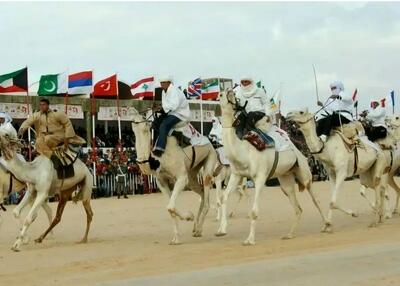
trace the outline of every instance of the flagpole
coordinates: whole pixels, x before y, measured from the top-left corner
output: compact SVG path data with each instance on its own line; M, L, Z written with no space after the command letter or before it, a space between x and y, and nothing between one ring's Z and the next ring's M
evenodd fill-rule
M97 172L96 168L97 156L96 139L95 128L95 115L97 110L96 109L96 105L95 98L93 94L91 94L91 105L92 125L92 150L93 170L93 178L94 182L93 185L96 186L97 186Z
M27 89L27 94L26 101L28 117L30 116L30 105L29 88L29 79L28 70L28 66L26 66L27 72L27 84L28 88ZM32 155L31 140L31 130L32 129L28 128L28 153L29 161L33 160L32 159Z
M318 86L316 72L315 66L313 63L312 67L313 65L314 78L315 82L316 94L317 99L317 103L320 101L319 98Z
M116 80L117 87L116 85L117 91L117 111L118 129L118 137L120 148L120 152L122 152L122 142L121 125L120 108L119 94L118 85L118 77ZM117 76L117 73L116 74Z
M68 91L64 97L65 112L66 115L68 115Z

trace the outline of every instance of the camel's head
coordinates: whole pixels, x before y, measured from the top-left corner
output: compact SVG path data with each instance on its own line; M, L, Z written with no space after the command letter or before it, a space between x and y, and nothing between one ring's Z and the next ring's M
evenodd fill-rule
M392 129L398 129L396 128L400 127L400 119L399 115L395 115L391 116L387 116L385 119L385 123L388 124L386 125Z
M287 114L287 120L292 121L296 123L301 126L307 123L312 121L314 119L314 115L313 114L309 112L307 108L299 110L295 111L292 111Z
M229 89L225 92L221 92L220 95L220 103L221 107L224 111L228 111L228 110L233 112L235 109L237 105L237 102L235 94L233 90L231 89Z
M148 133L150 132L151 122L145 117L147 116L138 113L134 113L132 116L133 121L132 122L132 129L135 134L136 138L140 134Z
M17 133L15 129L12 125L11 123L6 123L0 126L0 149L5 159L8 160L12 158L16 152L20 149L21 145L21 144L18 138Z

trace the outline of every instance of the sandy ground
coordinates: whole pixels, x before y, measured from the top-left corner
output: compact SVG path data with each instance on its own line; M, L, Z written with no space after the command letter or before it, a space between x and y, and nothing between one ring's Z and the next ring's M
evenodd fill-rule
M338 212L334 213L334 234L320 234L321 220L307 193L299 193L298 197L304 213L295 238L291 240L279 239L288 231L293 212L287 198L276 188L267 188L261 197L259 221L257 227L257 246L245 247L240 244L247 237L250 221L246 218L248 206L245 200L241 203L236 215L230 222L227 237L214 237L217 226L213 209L209 211L202 238L191 238L192 223L181 223L183 245L175 246L167 245L172 236L171 221L165 208L166 200L159 194L131 197L127 200L103 199L91 201L95 214L89 243L85 245L76 244L83 234L86 220L82 206L70 203L66 208L62 222L55 230L54 236L40 244L30 243L24 246L21 253L14 253L10 249L19 230L19 222L12 217L11 208L5 213L1 213L4 222L0 229L0 285L183 285L190 280L187 285L267 285L339 285L400 285L400 219L395 217L377 228L367 228L373 217L367 204L358 192L358 181L346 182L337 202L360 213L358 218L352 218ZM179 199L178 207L183 210L190 210L195 213L199 203L197 195L186 191ZM47 227L47 219L41 210L40 215L28 232L35 239ZM314 184L325 212L329 202L328 182ZM54 211L57 204L50 204Z

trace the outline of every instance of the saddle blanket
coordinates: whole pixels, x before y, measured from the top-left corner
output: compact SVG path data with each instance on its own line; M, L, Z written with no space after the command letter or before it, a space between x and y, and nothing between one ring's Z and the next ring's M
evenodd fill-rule
M374 150L378 152L382 151L381 147L377 144L369 140L367 136L365 135L360 135L359 138L362 143L373 148Z
M190 142L192 146L201 146L205 145L210 144L210 143L209 139L205 136L200 134L190 123L189 123L184 126L175 128L171 130L169 135L171 135L174 130L180 132L186 137L190 139Z
M288 135L285 131L274 125L273 124L269 130L268 129L267 135L274 139L276 151L280 152L290 150L292 150L293 143L291 141Z

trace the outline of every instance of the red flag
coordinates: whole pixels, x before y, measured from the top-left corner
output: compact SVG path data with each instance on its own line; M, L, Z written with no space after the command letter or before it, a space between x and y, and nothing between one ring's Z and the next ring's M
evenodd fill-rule
M93 96L117 96L118 92L117 75L115 74L98 82L94 85L93 93Z
M358 93L357 88L356 88L352 96L352 98L353 102L354 102L358 101L357 94Z
M385 108L386 106L386 98L384 98L380 100L381 106L381 107Z

